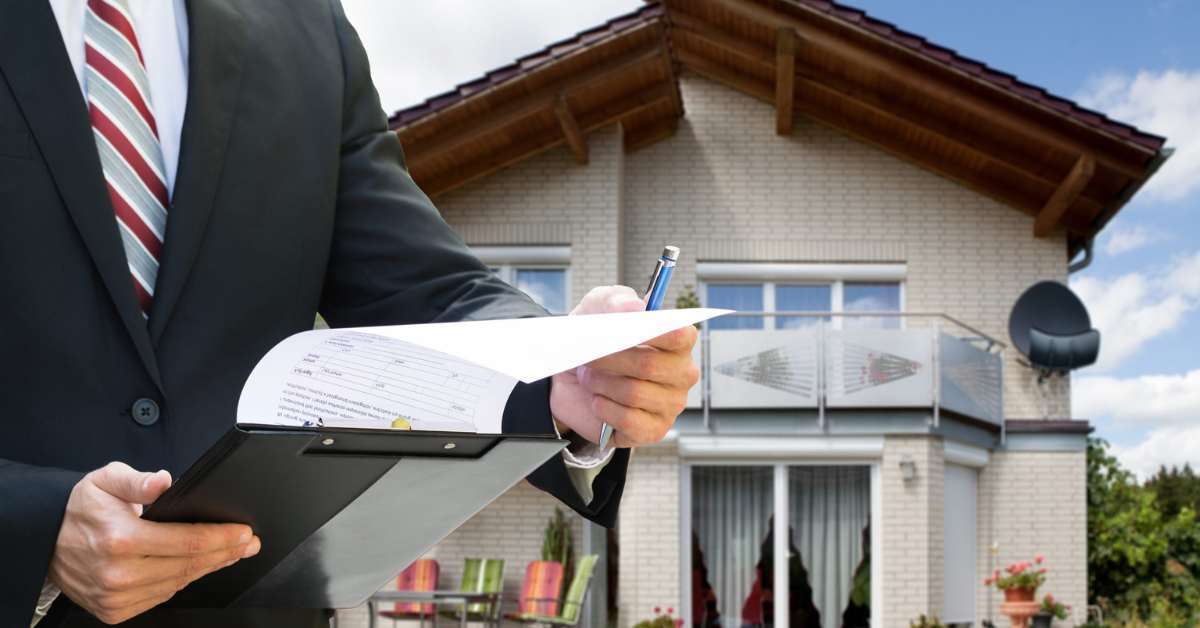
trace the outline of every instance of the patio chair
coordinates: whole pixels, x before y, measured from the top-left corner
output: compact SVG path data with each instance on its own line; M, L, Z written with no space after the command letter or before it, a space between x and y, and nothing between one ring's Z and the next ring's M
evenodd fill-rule
M516 598L518 613L528 615L557 616L559 612L559 597L562 592L564 573L563 565L556 561L531 561L527 567L520 596Z
M464 564L464 568L459 590L474 593L495 593L497 598L492 602L476 602L466 605L467 621L499 624L500 597L503 587L503 574L505 561L501 559L492 559L466 558ZM440 616L461 620L462 610L458 608L446 608L439 611Z
M417 559L400 573L397 579L397 590L404 591L433 591L437 589L440 567L437 561L433 559ZM423 626L426 617L432 618L435 612L434 605L430 603L410 602L396 602L393 610L386 610L380 611L379 615L394 620L419 620Z
M504 619L523 624L550 626L576 626L580 620L582 607L586 600L595 566L599 556L592 554L583 557L579 562L564 600L561 614L554 615L518 612L506 614Z

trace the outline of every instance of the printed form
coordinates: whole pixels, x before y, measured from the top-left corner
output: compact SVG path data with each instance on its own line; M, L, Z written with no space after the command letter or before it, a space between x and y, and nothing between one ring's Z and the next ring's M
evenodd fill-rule
M292 426L318 426L501 433L504 406L517 380L529 383L647 341L675 329L724 314L727 310L693 309L329 330L312 330L293 335L275 346L256 366L247 381L239 401L238 422Z

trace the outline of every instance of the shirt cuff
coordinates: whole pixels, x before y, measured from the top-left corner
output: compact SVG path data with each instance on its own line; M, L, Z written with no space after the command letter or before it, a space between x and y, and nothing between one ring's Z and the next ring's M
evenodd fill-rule
M567 437L569 445L561 451L569 478L582 499L584 505L590 505L594 497L593 482L611 460L615 452L615 448L603 450L596 444L586 440L576 434L572 434ZM557 423L552 421L557 437L564 438L558 428Z
M58 597L61 593L60 589L47 579L44 583L38 601L30 626L32 628L38 624L47 614L51 605Z

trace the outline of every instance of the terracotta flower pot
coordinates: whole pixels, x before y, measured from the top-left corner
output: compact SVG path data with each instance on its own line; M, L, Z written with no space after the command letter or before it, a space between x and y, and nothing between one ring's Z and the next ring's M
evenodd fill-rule
M1012 602L1029 602L1035 600L1036 589L1022 588L1010 588L1004 590L1005 601Z

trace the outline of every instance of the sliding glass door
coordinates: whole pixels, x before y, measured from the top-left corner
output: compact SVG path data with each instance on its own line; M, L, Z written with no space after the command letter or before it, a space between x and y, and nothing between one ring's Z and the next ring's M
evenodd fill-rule
M747 628L783 625L776 621L777 599L788 618L787 625L799 628L869 627L872 586L870 575L871 469L868 465L802 466L776 464L772 465L692 465L685 482L691 488L685 498L691 507L683 526L691 539L685 590L690 589L691 624L698 627ZM776 554L785 556L786 567L776 568ZM785 535L783 542L776 542L776 533Z

